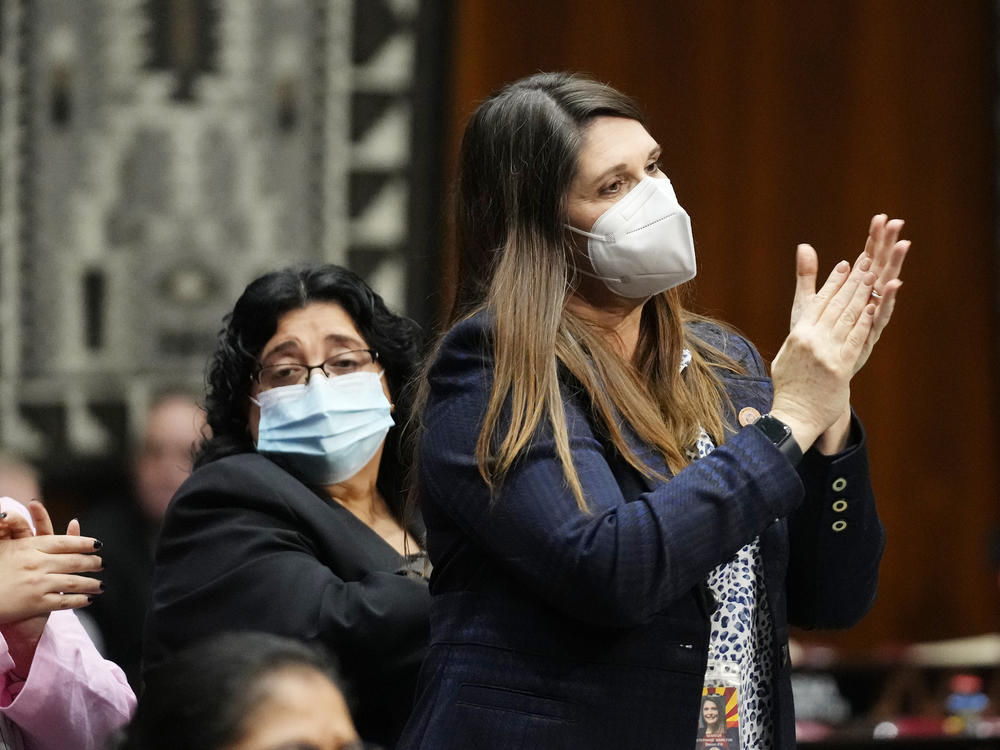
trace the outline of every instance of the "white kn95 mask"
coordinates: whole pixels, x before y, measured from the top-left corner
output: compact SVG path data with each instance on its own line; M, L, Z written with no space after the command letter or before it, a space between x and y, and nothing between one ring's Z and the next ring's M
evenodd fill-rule
M595 273L578 269L580 273L601 279L612 292L627 298L647 298L690 280L696 275L696 263L690 217L678 202L670 180L647 176L598 218L589 232L567 225L570 230L588 238L588 254Z

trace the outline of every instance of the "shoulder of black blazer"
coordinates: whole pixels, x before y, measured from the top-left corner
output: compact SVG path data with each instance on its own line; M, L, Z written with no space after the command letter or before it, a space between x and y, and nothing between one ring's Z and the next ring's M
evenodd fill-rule
M318 557L343 575L354 577L371 570L394 571L400 568L403 559L372 530L344 507L303 483L283 468L262 454L251 452L224 457L197 469L178 490L165 518L161 539L168 538L176 530L195 534L198 514L231 513L234 517L248 513L264 514L272 520L276 528L297 532Z

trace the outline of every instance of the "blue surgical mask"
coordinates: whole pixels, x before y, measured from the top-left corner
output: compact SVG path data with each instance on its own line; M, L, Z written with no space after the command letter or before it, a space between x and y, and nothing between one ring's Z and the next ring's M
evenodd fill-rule
M263 392L254 400L260 408L257 448L259 452L275 459L307 484L323 486L341 482L356 474L374 457L394 422L390 414L392 408L383 391L380 373L357 372L335 377L312 376L308 383L274 388Z

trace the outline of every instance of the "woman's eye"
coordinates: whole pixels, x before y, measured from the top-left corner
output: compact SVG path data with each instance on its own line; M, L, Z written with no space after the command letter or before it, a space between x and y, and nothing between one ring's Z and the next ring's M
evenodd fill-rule
M622 180L617 180L607 185L601 189L601 193L606 195L610 194L614 194L620 191L623 183Z
M282 364L263 367L260 376L261 382L271 387L293 384L298 382L302 377L304 369L302 365L291 363L286 365Z
M646 166L646 170L648 174L658 174L661 170L661 165L659 161L655 161Z
M327 361L327 364L333 371L338 372L352 371L358 367L358 360L353 357L338 357L338 358Z

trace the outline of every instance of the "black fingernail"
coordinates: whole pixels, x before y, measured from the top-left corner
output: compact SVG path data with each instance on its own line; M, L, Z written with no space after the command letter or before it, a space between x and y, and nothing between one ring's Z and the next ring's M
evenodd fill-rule
M87 598L89 603L95 601L96 597L96 595L90 595Z
M100 582L100 587L101 591L103 591L107 588L106 587L104 582Z
M0 512L0 519L3 519L7 517L7 512Z
M94 548L95 550L99 550L103 547L103 543L99 540L95 539L94 544Z

